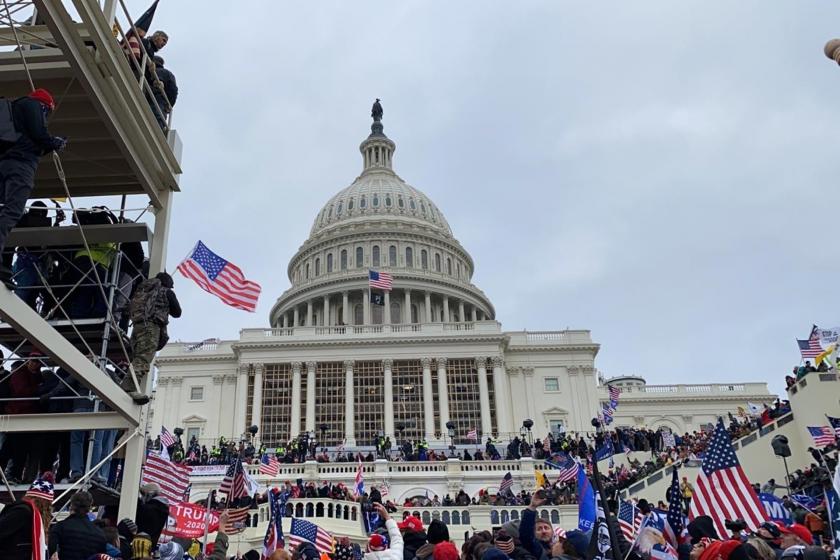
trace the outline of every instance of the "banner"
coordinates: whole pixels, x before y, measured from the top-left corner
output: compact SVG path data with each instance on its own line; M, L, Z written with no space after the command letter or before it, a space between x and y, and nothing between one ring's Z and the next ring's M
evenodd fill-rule
M169 509L169 515L166 525L163 530L164 534L175 537L192 538L199 538L204 536L206 507L186 502L170 502ZM217 513L211 511L209 532L217 531L219 526L219 518Z
M781 499L769 493L760 493L758 496L765 510L769 520L780 522L786 525L792 524L793 520L791 512L784 505Z
M592 530L595 524L596 518L596 509L595 494L590 481L586 475L586 469L581 466L578 470L577 487L577 494L579 497L579 525L578 527L581 531L588 532Z
M224 476L229 465L199 465L191 467L191 476Z
M836 343L840 340L840 327L828 328L823 328L817 327L816 332L820 340L820 346L824 349L830 345Z

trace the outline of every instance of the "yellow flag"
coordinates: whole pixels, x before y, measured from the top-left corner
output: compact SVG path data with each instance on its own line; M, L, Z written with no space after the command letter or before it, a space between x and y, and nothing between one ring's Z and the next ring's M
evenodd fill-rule
M829 347L825 350L815 358L815 362L816 366L820 365L822 361L829 357L834 351L836 347L836 343L833 343L828 346Z
M536 487L539 489L544 487L547 483L547 479L545 475L540 470L535 470Z

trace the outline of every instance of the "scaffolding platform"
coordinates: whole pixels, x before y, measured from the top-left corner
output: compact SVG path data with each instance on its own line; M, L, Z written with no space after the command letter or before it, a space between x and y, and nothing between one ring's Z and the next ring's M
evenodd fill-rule
M55 247L82 246L83 240L79 226L63 226L61 227L47 227L15 228L10 231L6 243L8 247L49 248ZM122 223L107 225L88 225L83 227L86 240L91 244L108 243L147 242L151 244L153 237L151 230L146 223Z
M88 353L88 347L97 356L101 355L103 342L107 342L106 356L115 364L125 360L125 356L121 349L117 337L117 332L112 328L108 339L103 339L103 333L108 320L104 318L76 319L71 321L66 319L56 319L44 321L83 353ZM15 328L8 323L2 322L0 326L0 344L20 356L25 356L34 350L43 351L34 345L26 338L21 336ZM129 343L127 336L123 335L124 344L128 349Z
M115 489L93 482L85 489L91 493L95 503L99 506L113 506L119 503L120 496L119 492ZM62 509L66 506L70 499L80 488L76 488L61 499L53 503L54 512ZM16 501L21 499L28 489L30 484L19 484L10 486L13 493ZM72 486L72 484L57 482L54 486L54 491L56 496L60 495ZM0 493L0 504L8 505L13 502L7 490Z

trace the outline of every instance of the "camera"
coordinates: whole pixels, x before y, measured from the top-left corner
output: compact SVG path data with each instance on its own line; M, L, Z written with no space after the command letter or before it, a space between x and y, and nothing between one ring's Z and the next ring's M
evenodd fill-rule
M746 530L747 526L746 522L742 519L730 520L726 519L724 524L725 524L726 529L734 533L739 533Z

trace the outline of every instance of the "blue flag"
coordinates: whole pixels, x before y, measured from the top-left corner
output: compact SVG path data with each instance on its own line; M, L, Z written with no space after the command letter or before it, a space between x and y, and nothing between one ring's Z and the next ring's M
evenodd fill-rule
M581 531L588 532L592 530L595 524L596 518L596 503L594 490L589 479L587 477L584 468L579 468L577 478L577 494L579 498L579 524L578 526Z
M596 451L595 457L597 461L601 461L610 457L614 456L614 450L612 440L610 437L604 437L604 444L599 448Z
M760 493L758 496L761 503L765 510L767 517L772 521L776 521L789 526L793 522L792 513L784 505L782 500L772 494L766 493Z

